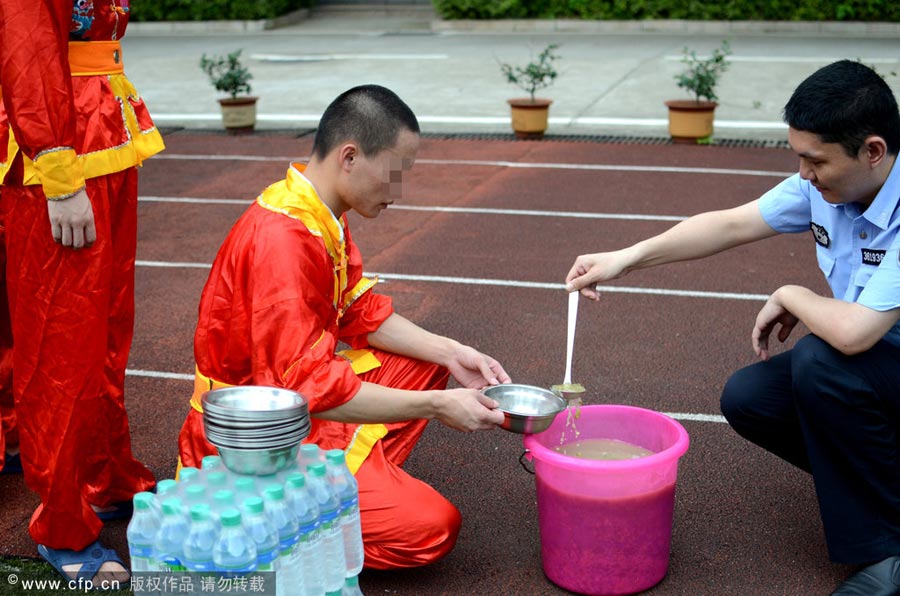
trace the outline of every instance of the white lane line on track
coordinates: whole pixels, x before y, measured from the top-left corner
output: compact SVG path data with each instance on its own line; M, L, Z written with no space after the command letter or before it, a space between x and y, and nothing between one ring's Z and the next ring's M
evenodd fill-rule
M677 420L705 422L724 423L728 423L724 416L719 415L684 413L674 413L662 412L666 415Z
M194 382L194 374L187 374L170 372L134 369L126 369L126 376L174 380ZM708 422L723 423L727 422L723 416L717 415L689 413L678 413L662 412L666 415L677 420Z
M246 206L253 202L253 199L244 199L236 200L232 199L210 198L184 197L140 196L138 200L142 202L182 203L197 204L226 205L241 205Z
M399 274L367 271L363 273L368 277L377 277L382 281L407 281L502 287L556 290L564 291L564 284L558 283L460 277ZM598 288L599 292L656 295L716 299L755 301L766 301L769 296L765 294L757 294L682 290L603 285ZM135 264L139 267L160 268L185 268L210 269L212 264L192 262L176 262L137 260Z
M555 211L502 209L488 208L474 208L435 206L401 205L391 205L390 210L429 212L442 212L453 213L521 216L554 217L585 219L595 219L637 221L685 221L686 216L647 215L639 214L594 213ZM249 200L213 199L202 198L143 196L138 201L146 202L209 204L217 204L247 206L253 201Z
M660 166L601 164L553 163L545 162L519 162L495 160L417 159L415 164L498 167L522 169L543 169L597 171L649 172L757 176L783 178L794 174L796 172L721 168ZM160 159L218 161L255 161L304 162L308 160L308 156L263 156L161 153L153 158Z
M154 371L135 369L126 369L126 376L158 378L189 381L194 382L194 374L186 374L170 372Z

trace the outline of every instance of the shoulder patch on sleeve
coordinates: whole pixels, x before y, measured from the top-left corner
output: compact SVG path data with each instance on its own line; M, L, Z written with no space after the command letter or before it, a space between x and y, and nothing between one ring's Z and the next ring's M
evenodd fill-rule
M816 222L810 222L810 228L814 236L816 243L826 248L830 248L830 238L828 232L825 227L815 223Z

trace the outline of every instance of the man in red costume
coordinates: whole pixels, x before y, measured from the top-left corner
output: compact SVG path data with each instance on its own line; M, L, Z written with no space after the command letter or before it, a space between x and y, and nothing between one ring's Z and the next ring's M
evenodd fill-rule
M200 397L205 390L232 385L267 385L297 390L308 399L313 424L307 440L325 449L342 448L358 481L366 567L381 569L421 566L441 558L453 548L461 522L458 510L432 487L406 473L401 467L432 417L461 432L493 428L504 420L494 401L481 394L480 387L510 381L499 362L454 340L427 332L393 311L391 299L371 291L377 281L363 278L361 255L352 240L345 213L350 210L372 219L399 197L403 173L412 166L419 144L419 124L409 107L389 89L369 84L351 89L333 101L321 118L308 167L292 164L285 179L268 187L233 227L218 254L202 294L194 346L197 369L192 406L179 437L181 465L196 466L216 449L204 439ZM445 389L451 374L462 388Z
M10 463L18 447L26 483L42 500L28 527L41 555L67 577L93 581L100 588L102 580L127 580L128 573L114 552L96 542L104 519L127 516L132 494L155 486L153 474L133 458L123 396L125 369L133 332L137 194L137 167L146 158L162 150L164 144L141 99L124 74L120 43L129 18L128 0L4 0L0 5L0 181L0 204L8 313L0 313L0 413L4 418L0 449Z

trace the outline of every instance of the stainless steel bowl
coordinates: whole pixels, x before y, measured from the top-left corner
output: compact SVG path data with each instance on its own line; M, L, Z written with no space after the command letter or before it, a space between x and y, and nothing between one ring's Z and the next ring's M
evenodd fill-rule
M547 429L558 414L566 408L567 404L565 400L550 390L541 387L517 384L502 384L489 387L483 390L484 394L499 403L498 409L504 413L504 422L501 427L512 432L523 434L532 434L541 432Z
M219 454L224 465L230 470L239 474L262 476L270 475L287 468L296 460L299 449L299 443L290 446L274 449L237 449L218 447Z
M205 392L201 397L201 403L203 410L220 419L240 421L281 420L308 415L306 399L298 392L280 388L264 386L234 386Z

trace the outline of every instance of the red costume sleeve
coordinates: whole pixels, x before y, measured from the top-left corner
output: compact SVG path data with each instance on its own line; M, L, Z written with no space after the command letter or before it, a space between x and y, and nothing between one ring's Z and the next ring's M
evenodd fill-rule
M76 155L76 115L68 59L68 37L72 19L73 5L71 0L3 0L0 4L0 86L12 129L24 153L33 160L47 197L58 197L73 193L84 186L84 177Z

